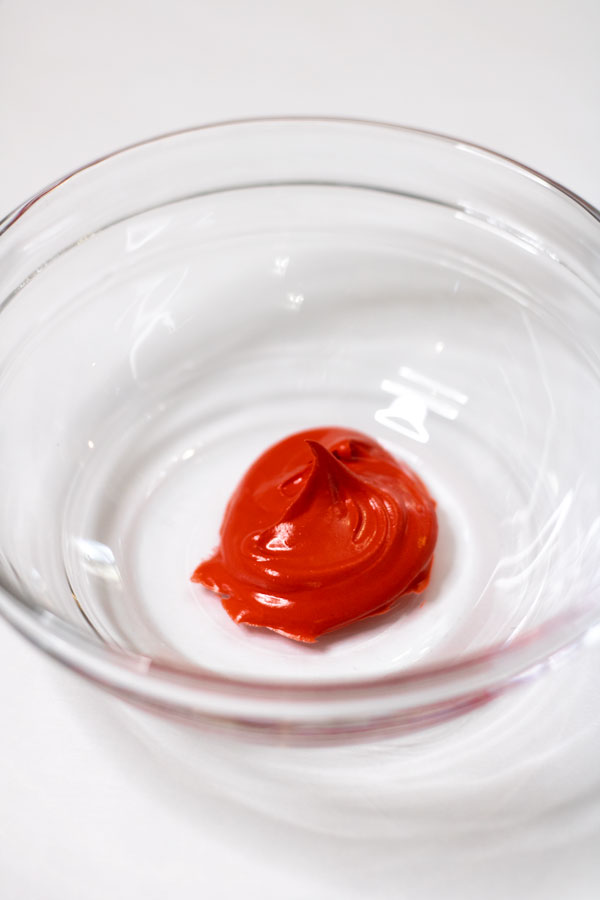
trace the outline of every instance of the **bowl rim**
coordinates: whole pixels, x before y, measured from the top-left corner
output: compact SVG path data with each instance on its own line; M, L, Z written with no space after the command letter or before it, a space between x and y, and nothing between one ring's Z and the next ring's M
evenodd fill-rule
M236 698L240 701L208 710L211 716L249 721L278 719L288 703L305 701L301 721L311 720L318 706L349 701L340 714L355 721L368 714L368 704L376 697L388 697L396 713L498 690L503 685L526 676L558 653L578 645L583 640L600 639L600 611L584 605L550 620L538 628L516 637L509 645L502 642L448 663L418 666L392 675L309 682L260 680L222 675L193 666L176 666L99 642L28 597L18 596L0 580L0 614L20 632L50 656L89 679L122 696L168 708L174 704L187 712L207 709L201 698ZM0 220L0 238L7 233L36 204L76 176L128 152L189 135L240 127L297 124L313 125L336 124L369 129L386 129L400 135L417 136L476 152L492 160L500 161L568 198L599 223L600 211L574 192L536 170L494 150L443 133L375 120L349 117L296 115L230 119L172 131L129 144L79 167L44 187ZM273 704L267 712L263 704L248 707L247 702L253 699Z
M307 124L328 123L352 126L388 129L398 133L436 139L442 142L480 152L490 158L505 162L519 171L525 173L561 193L581 207L600 222L600 210L575 192L529 165L522 163L510 156L491 149L484 145L430 129L397 124L384 120L344 116L308 115L270 115L266 116L232 118L173 130L129 143L96 158L69 171L36 192L0 219L0 236L11 227L30 207L74 177L107 161L133 150L178 137L232 127L270 124L301 123Z

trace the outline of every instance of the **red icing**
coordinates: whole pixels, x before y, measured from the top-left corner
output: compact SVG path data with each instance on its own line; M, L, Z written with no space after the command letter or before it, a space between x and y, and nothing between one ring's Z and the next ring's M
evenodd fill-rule
M374 440L361 433L331 426L294 434L266 450L248 470L229 501L221 528L221 544L212 557L199 565L191 578L221 595L224 608L236 622L269 628L296 640L311 642L321 635L361 619L386 612L404 595L424 590L429 579L437 533L436 505L421 480L405 465L394 458Z

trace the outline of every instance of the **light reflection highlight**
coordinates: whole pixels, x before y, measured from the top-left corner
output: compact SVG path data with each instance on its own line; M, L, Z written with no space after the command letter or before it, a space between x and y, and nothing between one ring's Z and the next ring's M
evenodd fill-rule
M402 366L397 370L401 380L397 381L383 379L380 385L382 391L394 397L390 405L375 412L375 421L420 443L428 443L429 433L425 425L428 413L434 413L448 420L456 420L461 409L468 401L468 395L432 379L407 366Z
M112 582L121 582L121 576L113 552L109 546L97 540L80 537L72 539L80 555L80 562L84 569L91 574Z

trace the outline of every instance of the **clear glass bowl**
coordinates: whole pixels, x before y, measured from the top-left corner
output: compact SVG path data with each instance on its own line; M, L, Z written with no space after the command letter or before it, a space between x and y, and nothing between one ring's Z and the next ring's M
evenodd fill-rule
M419 727L477 706L520 678L539 672L557 651L577 645L600 619L600 306L600 225L598 212L563 188L502 156L450 138L393 126L342 120L282 119L221 124L161 137L96 161L43 191L0 223L0 469L3 483L0 513L0 611L44 651L98 684L138 705L245 737L317 741ZM296 430L334 423L368 432L419 472L438 502L440 532L433 577L421 604L352 627L306 647L274 634L233 625L214 596L189 580L195 565L213 549L226 500L246 466L270 443Z

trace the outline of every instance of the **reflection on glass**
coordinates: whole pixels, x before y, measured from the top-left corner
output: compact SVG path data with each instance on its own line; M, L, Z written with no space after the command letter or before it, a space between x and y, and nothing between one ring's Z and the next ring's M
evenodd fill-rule
M457 418L461 409L469 400L465 394L432 379L409 367L403 366L398 369L399 381L383 379L380 385L380 389L394 398L388 407L377 410L374 416L377 422L420 443L428 443L429 434L425 425L427 416L431 412L451 421Z

